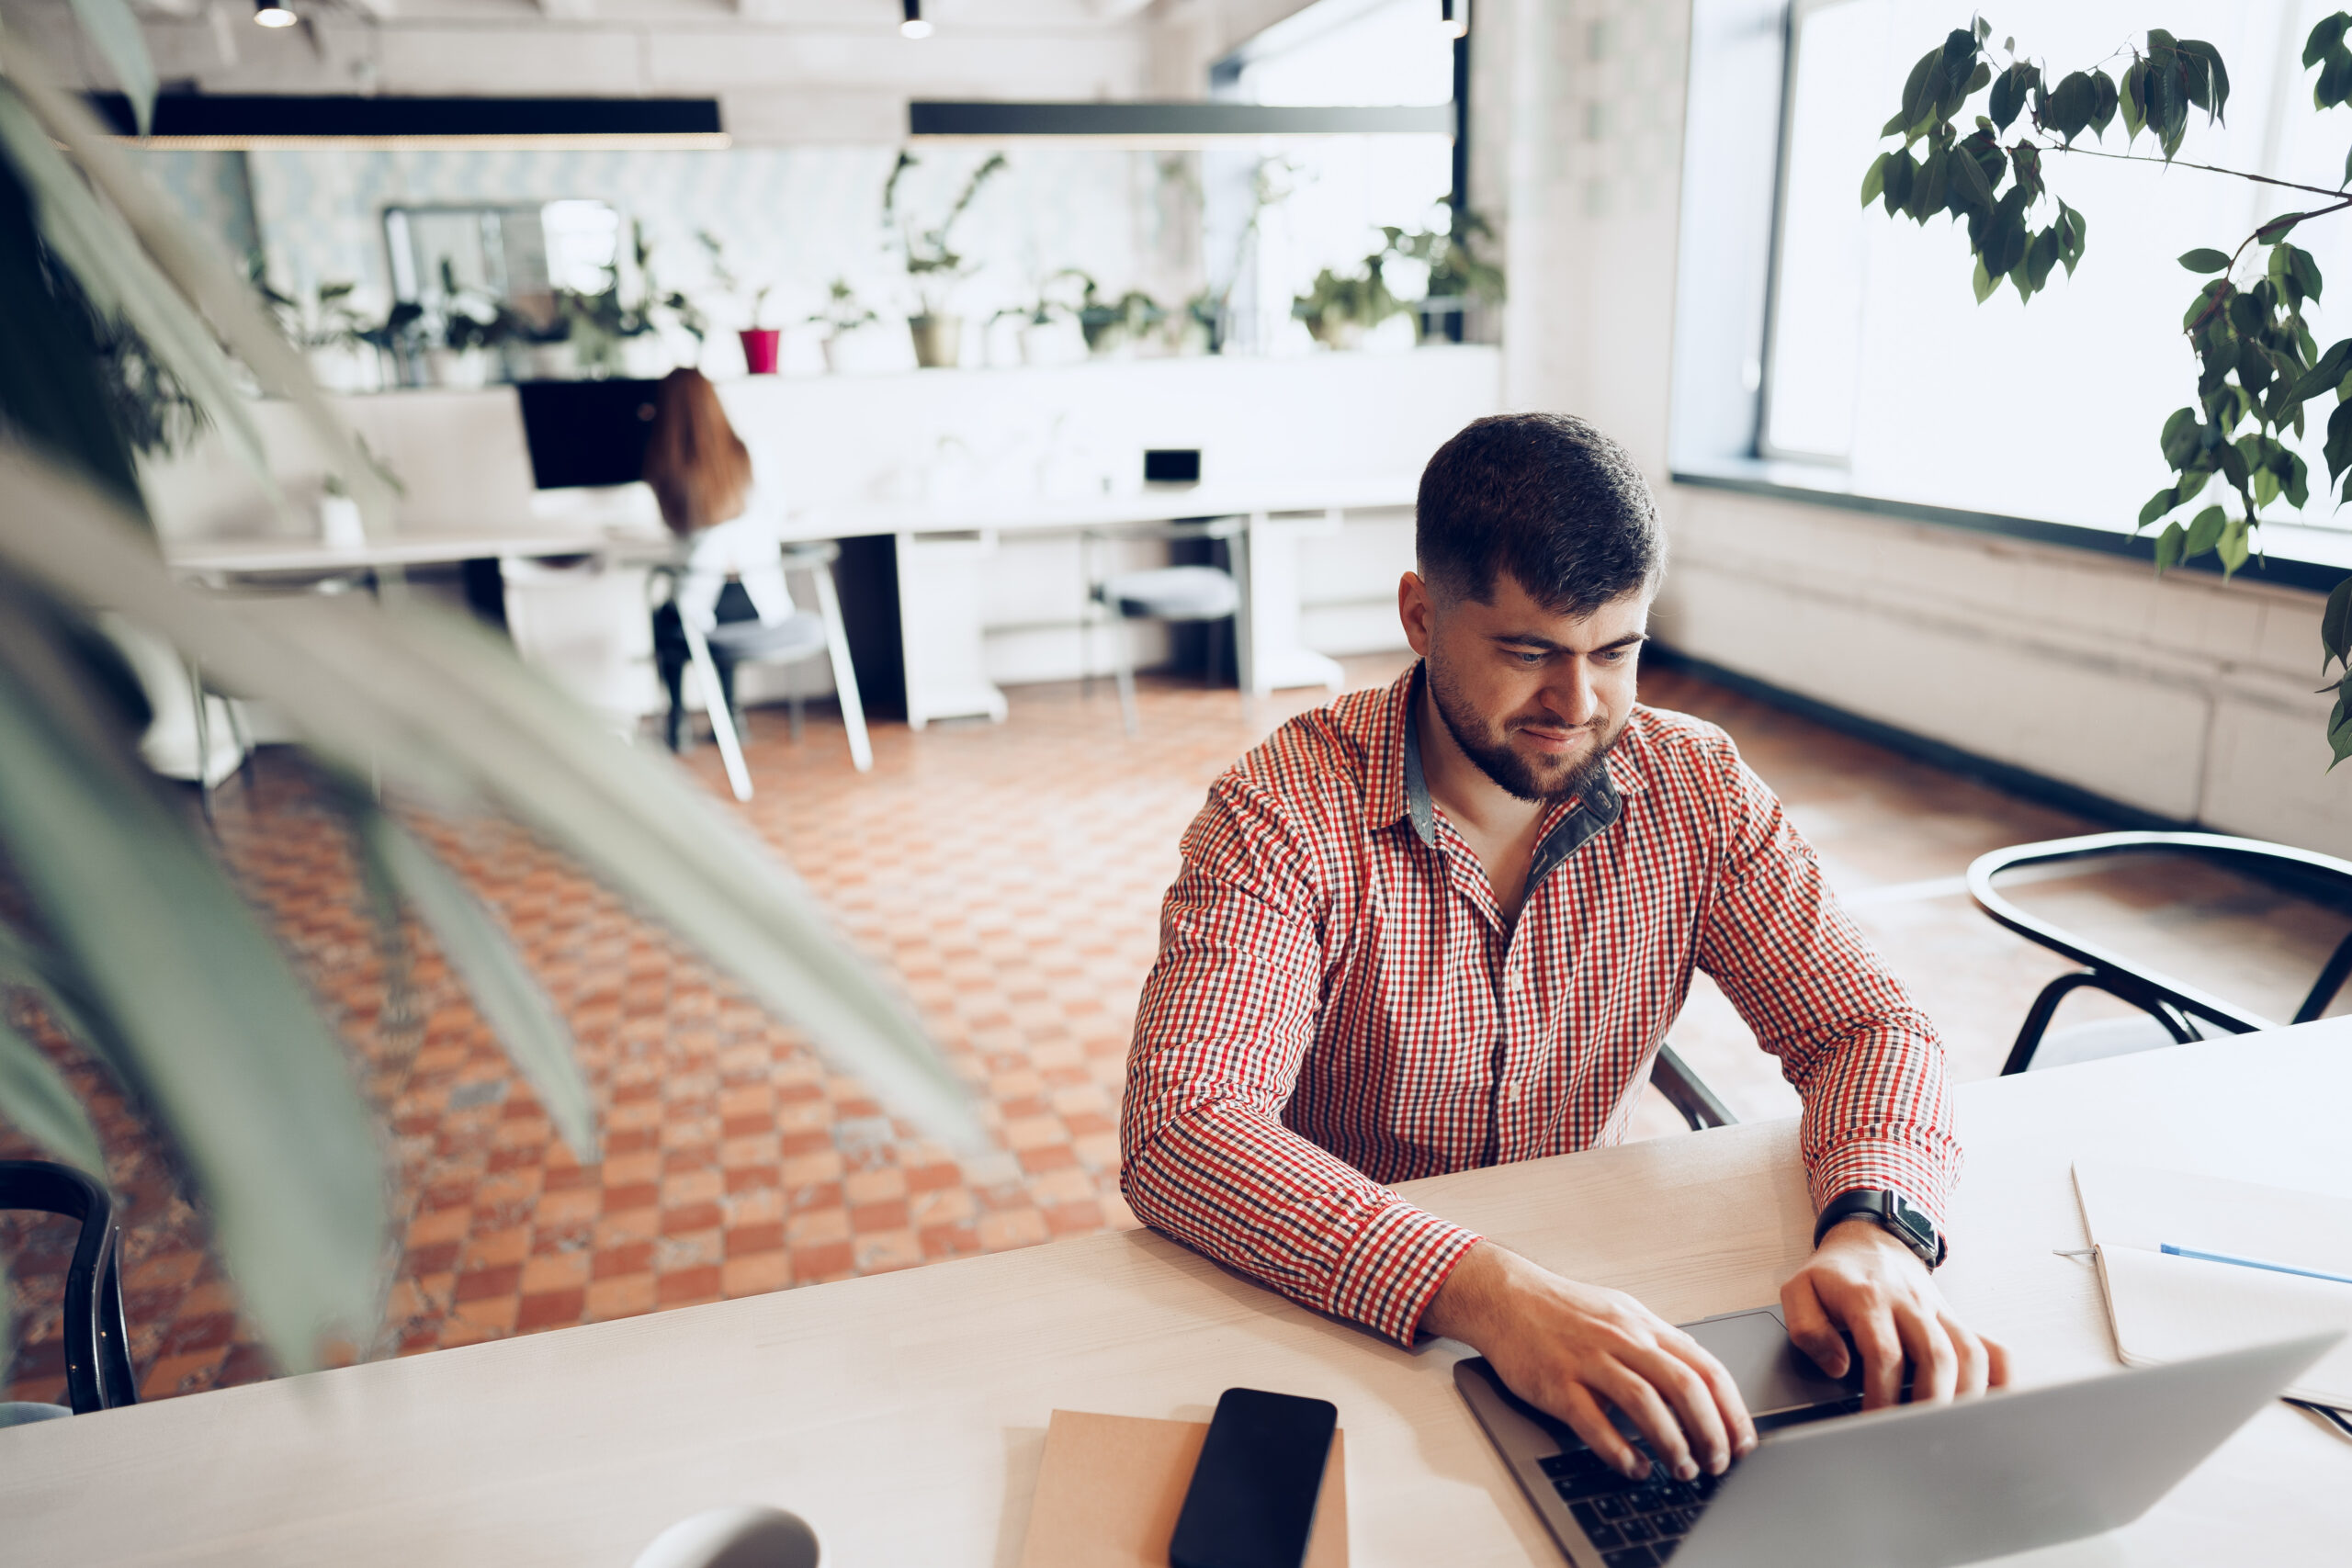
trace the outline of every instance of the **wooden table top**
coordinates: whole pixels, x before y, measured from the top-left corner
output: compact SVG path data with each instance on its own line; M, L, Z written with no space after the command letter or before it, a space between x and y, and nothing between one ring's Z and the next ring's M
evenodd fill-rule
M1349 1438L1351 1534L1358 1564L1558 1563L1556 1552L1453 1388L1451 1341L1403 1351L1301 1309L1148 1233L1132 1232L196 1395L0 1433L0 1558L11 1563L481 1564L622 1568L669 1521L718 1502L765 1501L800 1512L819 1531L829 1564L1014 1564L1046 1426L1055 1407L1204 1421L1223 1387L1247 1384L1334 1399ZM1969 1320L2011 1344L2027 1383L2085 1375L2117 1365L2092 1269L2052 1251L2086 1245L2068 1173L2075 1157L2099 1155L2352 1196L2352 1020L1965 1086L1957 1099L1969 1164L1956 1207L1946 1290ZM1409 1183L1415 1200L1572 1276L1626 1288L1675 1321L1768 1303L1806 1250L1812 1219L1787 1120ZM2143 1520L2068 1562L2340 1563L2352 1529L2352 1447L2285 1404L2272 1404Z

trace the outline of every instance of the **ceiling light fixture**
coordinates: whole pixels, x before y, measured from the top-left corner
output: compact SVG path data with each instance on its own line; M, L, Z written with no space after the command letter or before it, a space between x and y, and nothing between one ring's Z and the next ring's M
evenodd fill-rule
M933 25L922 16L922 0L903 0L903 20L899 30L904 37L914 40L930 37L933 30Z
M1441 23L1450 35L1457 39L1465 37L1469 29L1469 0L1441 0Z
M715 99L439 98L393 96L238 96L173 93L157 96L147 147L247 151L277 148L403 149L435 147L503 148L722 148L730 144ZM120 94L94 94L85 101L118 136L131 137L138 131L128 100Z
M263 28L278 28L295 26L300 19L283 0L254 0L254 21Z

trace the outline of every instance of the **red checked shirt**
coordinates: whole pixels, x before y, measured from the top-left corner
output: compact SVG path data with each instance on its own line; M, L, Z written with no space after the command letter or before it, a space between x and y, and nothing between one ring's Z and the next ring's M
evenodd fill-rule
M1182 843L1183 867L1163 903L1160 953L1140 999L1122 1115L1123 1192L1144 1222L1304 1303L1409 1344L1425 1307L1477 1235L1418 1209L1382 1184L1622 1142L1654 1055L1683 1003L1694 964L1713 977L1804 1098L1802 1145L1815 1206L1848 1190L1894 1188L1941 1222L1958 1167L1943 1051L1932 1027L1832 899L1811 850L1720 728L1678 714L1635 706L1595 789L1548 810L1520 917L1504 921L1476 854L1431 803L1422 776L1415 718L1418 667L1387 690L1355 694L1289 723L1218 780Z

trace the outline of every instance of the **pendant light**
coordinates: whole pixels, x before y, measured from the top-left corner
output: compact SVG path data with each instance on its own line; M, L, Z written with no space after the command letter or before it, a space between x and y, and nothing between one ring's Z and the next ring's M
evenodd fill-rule
M295 26L300 21L294 11L282 0L254 0L254 22L263 28L280 28Z
M922 0L903 0L903 20L899 30L904 37L912 39L919 39L930 37L933 30L933 25L922 16Z
M1441 23L1450 35L1458 39L1466 36L1469 27L1469 11L1470 0L1441 0Z

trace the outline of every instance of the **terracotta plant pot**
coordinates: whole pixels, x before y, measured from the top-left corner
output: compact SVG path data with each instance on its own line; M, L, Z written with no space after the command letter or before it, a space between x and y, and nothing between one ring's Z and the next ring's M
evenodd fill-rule
M918 365L923 368L955 367L959 362L963 325L962 318L951 315L922 315L910 318L909 321Z
M746 329L739 333L747 371L754 375L774 375L778 373L781 333L780 329Z

